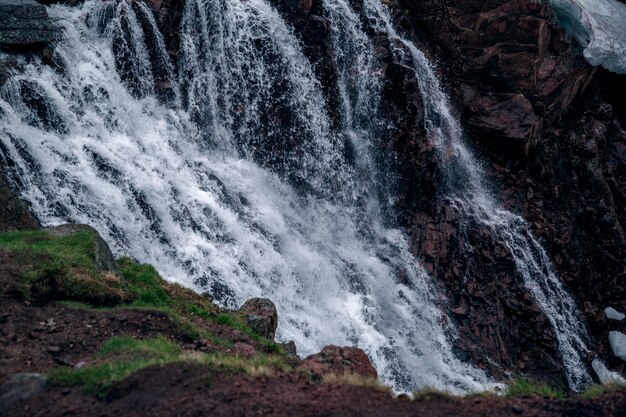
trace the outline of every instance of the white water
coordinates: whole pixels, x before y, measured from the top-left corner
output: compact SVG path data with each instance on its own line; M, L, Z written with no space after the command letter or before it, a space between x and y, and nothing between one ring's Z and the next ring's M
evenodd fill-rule
M585 48L583 53L588 62L595 66L600 65L614 72L626 74L626 5L615 0L550 0L553 9L566 32Z
M387 33L390 39L396 39L403 47L396 48L395 53L415 68L424 102L426 128L430 137L435 143L439 152L451 191L450 198L455 208L460 211L467 221L478 221L490 227L495 240L505 242L512 254L519 274L554 328L570 388L580 390L592 381L582 356L589 351L584 342L588 335L580 320L580 315L575 302L562 285L544 249L532 235L527 224L521 217L502 208L490 194L484 182L484 175L481 167L463 141L463 131L428 59L415 45L400 36L394 28L387 10L376 0L364 0L367 16L374 21L379 31Z
M340 53L336 57L341 73L343 131L333 132L319 84L295 37L273 8L263 0L187 0L182 30L178 80L172 80L173 70L152 20L127 3L86 2L82 9L51 6L48 13L66 28L56 47L64 72L36 63L30 64L0 92L0 141L4 154L16 164L11 177L21 182L22 194L46 226L71 221L94 225L117 252L154 265L167 278L198 289L208 287L222 304L234 307L253 295L271 298L280 310L279 339L295 341L301 355L311 354L327 344L356 345L367 350L382 378L400 391L427 386L458 392L488 389L495 385L480 371L455 359L449 342L454 333L436 304L438 294L408 248L402 232L383 226L375 196L368 192L369 181L377 179L371 152L371 135L378 124L375 105L378 82L375 77L357 85L351 71L371 64L371 45L359 27L358 20L343 0L328 0L323 4L340 29L333 36ZM154 98L154 76L171 82L177 99L167 107ZM355 148L357 163L351 164L344 157L346 145ZM282 155L266 151L280 140ZM24 93L39 96L39 108Z

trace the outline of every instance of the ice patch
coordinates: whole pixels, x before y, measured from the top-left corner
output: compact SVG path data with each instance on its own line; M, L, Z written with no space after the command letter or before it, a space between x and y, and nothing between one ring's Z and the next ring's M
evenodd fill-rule
M584 48L584 55L588 62L595 66L600 65L613 72L626 74L626 5L614 0L551 0L551 4L561 25L569 35L573 37Z

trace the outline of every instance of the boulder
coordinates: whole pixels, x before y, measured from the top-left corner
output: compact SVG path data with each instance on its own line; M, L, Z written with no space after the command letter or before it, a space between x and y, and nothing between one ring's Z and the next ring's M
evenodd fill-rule
M54 40L55 36L55 28L48 16L46 9L43 5L33 0L2 0L0 3L0 46L5 47L26 47L46 45Z
M243 314L247 324L258 334L268 339L272 340L274 339L278 323L278 316L276 308L274 304L271 300L264 298L252 298L244 303L239 312Z
M328 374L354 374L366 377L377 378L377 372L366 353L361 349L353 347L341 347L334 345L330 345L323 348L321 352L312 355L306 358L298 368L306 372L312 376L319 377Z
M117 270L116 262L108 245L94 228L90 226L81 224L66 224L46 229L48 233L54 236L70 236L82 232L91 232L95 234L95 240L96 246L94 256L95 265L98 270L104 272L110 271L112 272Z
M35 373L21 373L14 375L6 382L0 386L0 410L8 410L15 402L22 400L26 400L46 390L47 386L47 379L46 375Z

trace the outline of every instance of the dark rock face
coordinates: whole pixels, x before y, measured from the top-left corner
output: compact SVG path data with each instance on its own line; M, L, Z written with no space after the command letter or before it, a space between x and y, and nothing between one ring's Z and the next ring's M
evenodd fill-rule
M439 58L452 94L456 99L469 139L488 164L487 172L505 206L523 216L543 243L567 287L574 294L587 321L593 338L592 349L606 358L611 357L606 340L608 329L602 310L608 305L624 306L626 243L624 232L625 191L624 174L626 170L623 94L626 78L589 66L580 54L580 48L553 24L551 9L544 2L497 0L486 2L443 0L420 1L400 0L401 9L409 12L398 20ZM443 198L429 197L407 203L406 225L412 232L415 251L423 259L427 269L445 286L449 297L449 307L460 331L459 354L497 374L502 371L483 362L485 357L495 358L502 366L559 382L559 360L555 353L555 341L546 319L517 280L506 248L479 225L467 225L459 231L457 214ZM414 160L413 174L423 172L436 163L427 153ZM459 232L468 237L473 249L469 255L458 241ZM624 364L610 362L608 366L623 372Z
M71 236L77 233L84 232L89 232L95 235L96 248L94 254L95 265L98 270L104 272L110 271L112 272L117 270L117 266L114 257L108 245L94 228L88 225L76 224L67 224L45 229L48 233L54 236Z
M321 352L307 357L297 369L302 370L313 376L320 377L327 374L354 374L366 377L377 378L377 373L366 353L360 349L352 347L342 347L331 345L323 348Z
M239 312L244 314L245 319L248 325L258 334L268 339L272 340L274 339L278 323L278 316L276 308L274 304L271 300L264 298L254 298L245 302L239 310Z
M53 41L55 36L55 29L47 14L45 7L41 4L33 0L4 0L0 5L0 47L28 47L47 44Z

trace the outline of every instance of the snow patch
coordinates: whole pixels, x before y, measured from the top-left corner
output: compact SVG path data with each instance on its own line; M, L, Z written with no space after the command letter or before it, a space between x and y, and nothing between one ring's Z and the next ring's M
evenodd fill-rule
M609 341L614 354L622 360L626 361L626 335L620 332L614 331L609 332Z
M611 307L607 307L604 311L608 319L612 320L621 321L626 317L626 315L618 311Z
M552 7L561 25L569 35L573 37L584 48L584 55L588 62L595 66L600 65L613 72L626 74L626 5L614 0L551 0Z
M626 383L626 379L623 378L619 373L610 371L604 364L601 360L595 358L592 362L592 368L596 373L600 381L603 385L616 384L622 384Z

